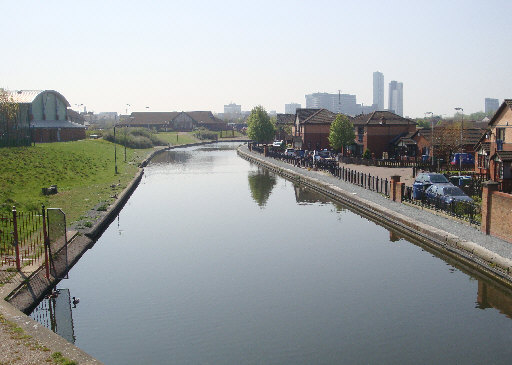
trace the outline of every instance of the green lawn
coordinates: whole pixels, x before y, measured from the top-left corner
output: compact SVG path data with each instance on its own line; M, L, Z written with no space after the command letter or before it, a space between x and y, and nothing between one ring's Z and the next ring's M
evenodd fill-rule
M198 138L197 140L192 134L185 132L160 132L155 135L159 138L159 139L171 145L178 145L189 144L198 142Z
M127 149L127 162L124 162L124 147L117 145L117 156L118 174L115 174L114 161L114 144L100 139L69 142L39 144L29 147L0 148L0 180L2 184L0 192L0 213L4 214L10 211L14 204L19 211L39 210L42 203L49 207L62 208L66 214L68 223L75 221L85 213L101 202L109 202L113 200L112 196L123 190L132 179L138 169L138 164L149 154L152 149L137 150ZM41 189L51 185L58 185L58 194L47 196L42 194Z

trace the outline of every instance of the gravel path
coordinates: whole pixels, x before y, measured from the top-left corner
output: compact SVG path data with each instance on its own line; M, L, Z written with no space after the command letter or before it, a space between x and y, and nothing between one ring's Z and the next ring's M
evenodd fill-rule
M374 203L423 223L455 235L461 238L475 243L505 258L512 259L512 244L498 238L484 234L480 231L479 227L471 226L464 222L460 222L454 219L437 214L435 212L416 206L394 202L377 193L338 179L326 172L320 171L309 171L306 169L294 166L285 162L271 158L265 158L261 154L250 152L246 146L243 146L243 151L252 154L261 159L266 159L276 165L323 181L336 186L352 194L356 194L361 198ZM375 169L387 169L385 168L374 168L367 166L345 165L356 171L363 171L362 166L365 172L381 177L388 177ZM392 169L389 176L396 174L400 169ZM412 176L412 171L409 176Z

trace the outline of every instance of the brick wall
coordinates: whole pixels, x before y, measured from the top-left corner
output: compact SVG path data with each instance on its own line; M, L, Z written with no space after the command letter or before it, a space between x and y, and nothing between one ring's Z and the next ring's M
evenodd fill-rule
M485 185L482 192L482 221L481 230L486 233L500 238L512 243L512 195L496 191L498 185L495 183L489 185Z
M34 141L37 143L55 142L59 141L58 137L58 133L57 129L51 128L43 128L41 129L34 129L33 133ZM59 133L61 142L68 141L82 140L86 138L85 129L83 128L61 128Z

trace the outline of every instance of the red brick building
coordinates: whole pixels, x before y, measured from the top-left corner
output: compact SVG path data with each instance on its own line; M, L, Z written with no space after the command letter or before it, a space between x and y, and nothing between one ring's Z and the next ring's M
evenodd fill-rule
M416 131L416 123L408 118L404 118L394 113L387 111L377 111L367 114L362 114L353 118L352 122L354 126L356 138L356 147L353 152L357 155L361 155L367 148L376 158L383 158L386 154L390 157L394 156L396 151L395 147L396 143L400 138Z
M512 192L512 99L505 99L488 124L488 129L477 144L475 148L475 169L477 172L486 173L490 179L499 183L499 189L504 192Z
M294 139L294 148L300 149L313 150L327 149L330 148L328 138L330 131L330 127L332 123L336 118L336 114L326 109L311 109L301 108L296 110L295 119L295 124L293 125L292 132Z

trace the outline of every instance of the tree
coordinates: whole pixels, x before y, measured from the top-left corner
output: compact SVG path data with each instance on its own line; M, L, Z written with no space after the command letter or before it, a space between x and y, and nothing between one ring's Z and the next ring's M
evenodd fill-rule
M272 122L268 114L262 106L255 106L252 110L247 123L248 127L247 130L247 134L249 138L258 143L264 143L273 140L275 133L275 126Z
M338 114L336 118L330 127L330 133L328 138L331 147L335 150L340 150L344 147L347 147L353 143L354 143L355 137L354 127L347 116L343 114Z
M7 145L16 145L19 132L18 120L19 104L15 102L12 96L4 89L0 88L0 146Z

